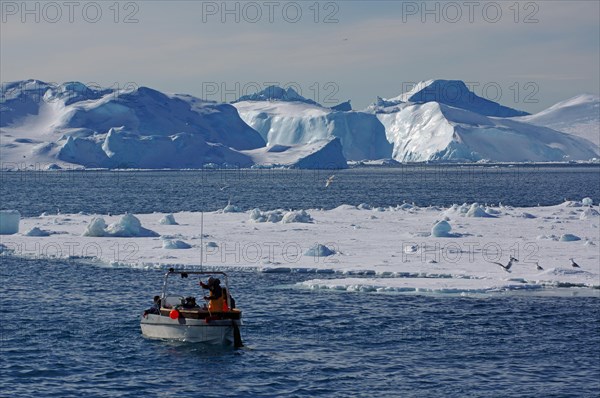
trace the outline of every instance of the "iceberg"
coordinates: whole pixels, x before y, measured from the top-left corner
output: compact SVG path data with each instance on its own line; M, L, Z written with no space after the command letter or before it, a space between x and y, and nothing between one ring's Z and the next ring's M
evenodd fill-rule
M310 100L305 99L297 94L274 101L264 100L270 88L250 97L245 96L233 103L243 120L260 134L269 146L281 145L286 146L291 146L338 138L342 146L344 157L348 160L379 159L390 158L392 153L392 145L386 138L385 130L375 115L363 112L341 111L324 107Z
M15 210L0 210L0 235L8 235L18 233L19 229L20 218L21 216L19 211Z
M486 159L491 161L510 162L589 160L597 156L591 143L578 137L507 118L494 118L435 102L421 104L405 103L387 112L380 112L376 115L385 127L388 140L394 143L393 159L403 162L450 161L461 161L472 162Z
M316 244L313 246L304 253L305 256L320 257L327 257L335 254L336 252L328 247L324 245L320 244Z
M107 226L106 222L102 217L94 218L92 220L84 232L83 236L94 237L156 237L160 235L155 232L142 227L140 220L132 214L126 213L119 221Z
M457 108L462 109L486 116L499 117L512 117L529 115L528 113L503 106L500 104L478 96L471 90L470 90L465 82L458 80L450 80L436 79L417 83L411 90L397 97L385 100L378 97L378 103L385 106L396 105L403 103L407 103L422 104L432 102L443 104Z
M84 231L83 236L94 237L103 237L108 235L106 231L107 225L105 221L101 216L97 218L93 218Z
M445 220L441 220L435 224L434 225L431 230L431 236L434 237L451 237L453 236L450 232L452 228L450 224Z
M179 225L176 221L173 214L165 214L159 221L160 224L165 225Z
M162 244L162 248L165 249L173 250L186 249L190 249L192 246L187 243L180 240L177 240L165 239Z
M189 95L167 94L145 87L129 89L96 89L73 81L57 86L33 80L10 83L2 86L2 102L0 108L0 126L3 136L10 145L0 148L3 161L7 162L28 160L37 162L54 163L61 166L57 161L81 165L86 167L171 168L202 167L205 163L232 164L245 167L250 165L249 159L238 151L262 147L266 144L259 134L242 121L236 109L231 105L204 101Z
M43 230L38 227L34 227L29 230L23 234L24 236L37 237L43 237L50 236L52 232L45 230Z
M593 143L597 152L600 153L600 95L582 94L558 103L536 114L515 118L516 120L549 128L583 138Z
M307 169L344 169L348 167L346 159L344 156L342 145L338 138L317 140L305 144L291 145L272 145L254 150L241 152L250 158L253 163L260 166L266 166L271 167L280 166L292 168Z
M302 210L298 211L292 211L285 213L281 221L283 223L312 223L313 221L312 217L305 210Z
M578 236L573 234L563 234L562 236L561 234L560 241L563 242L567 242L578 241L582 239Z
M600 158L599 96L582 95L560 103L534 116L477 96L464 82L457 80L431 80L419 83L412 90L390 99L378 97L375 103L363 111L352 110L350 100L329 108L303 97L292 88L270 87L262 91L241 97L232 104L215 103L184 94L166 94L147 87L112 89L91 87L75 81L54 86L34 79L3 84L0 93L0 155L5 169L18 168L20 164L46 164L46 170L56 170L75 165L86 168L168 168L247 167L346 168L348 160L356 165L394 165L398 162L510 162L587 161Z

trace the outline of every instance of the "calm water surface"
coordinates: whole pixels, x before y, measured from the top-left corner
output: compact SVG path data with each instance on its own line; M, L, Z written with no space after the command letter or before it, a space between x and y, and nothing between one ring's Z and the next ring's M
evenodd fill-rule
M531 166L498 167L464 166L441 166L407 166L399 168L364 168L336 171L333 185L326 189L325 181L332 172L317 170L223 170L130 172L124 171L0 172L0 189L1 207L7 209L17 208L25 215L38 215L44 212L74 213L81 212L105 214L191 211L212 211L223 208L229 201L247 211L259 206L262 210L283 209L333 208L343 204L356 205L366 203L375 206L396 206L404 201L413 202L421 206L461 204L465 202L502 203L517 206L555 205L566 199L579 200L586 196L592 197L597 204L600 199L600 166L545 167Z

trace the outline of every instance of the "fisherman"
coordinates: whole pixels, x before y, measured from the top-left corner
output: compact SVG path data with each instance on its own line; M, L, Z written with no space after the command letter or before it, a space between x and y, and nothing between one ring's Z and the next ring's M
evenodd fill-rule
M161 301L160 296L154 296L153 301L154 302L152 306L148 309L144 311L144 317L145 317L149 314L153 314L160 315L160 313Z
M224 299L223 290L220 285L220 280L217 278L209 277L206 284L200 281L200 286L204 289L208 289L210 293L209 295L204 297L204 299L209 301L208 306L208 312L219 312L223 311L224 307Z

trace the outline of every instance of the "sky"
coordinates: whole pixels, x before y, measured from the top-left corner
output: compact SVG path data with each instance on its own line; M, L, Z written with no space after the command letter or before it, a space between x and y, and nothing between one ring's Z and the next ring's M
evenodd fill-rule
M378 97L394 98L420 81L432 79L457 79L466 81L476 94L525 111L537 112L557 102L579 94L600 92L600 1L217 1L2 1L0 5L0 82L34 79L55 83L74 81L110 87L148 86L169 93L185 93L216 101L230 101L273 84L294 88L304 96L328 106L350 99L355 110L365 108Z

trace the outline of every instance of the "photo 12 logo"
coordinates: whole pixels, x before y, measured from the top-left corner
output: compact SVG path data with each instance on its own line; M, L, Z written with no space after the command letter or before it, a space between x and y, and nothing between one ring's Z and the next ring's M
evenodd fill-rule
M522 82L514 81L502 84L500 82L488 81L455 81L446 81L442 84L425 85L421 82L402 82L401 92L418 92L418 102L428 102L433 101L443 103L454 103L473 104L479 99L483 98L492 102L511 101L514 103L533 104L539 103L538 95L540 91L540 87L537 82L529 81Z
M80 2L76 1L0 1L1 23L15 22L26 23L74 23L78 22L91 23L97 23L101 21L130 24L139 22L138 16L140 9L139 2L127 1L103 1L99 2L89 1Z
M504 1L500 2L492 1L422 1L418 2L414 1L402 1L402 23L414 22L427 23L474 23L478 22L497 23L503 20L511 20L515 23L539 23L538 15L540 10L540 6L537 2L527 1Z
M279 100L278 95L278 87L287 91L291 88L295 94L290 91L291 95L297 95L321 104L328 105L336 105L341 102L337 97L339 90L339 86L336 82L330 81L328 82L311 82L306 85L296 82L288 82L284 83L278 82L202 82L202 87L201 98L212 101L221 102L232 102L244 97L264 91L266 98L274 101Z
M340 7L338 2L328 1L324 2L314 1L316 2L303 1L299 2L289 1L284 2L274 1L265 1L261 2L251 1L203 1L201 5L202 7L202 23L212 22L229 23L274 23L278 22L291 23L307 22L332 24L339 23L339 15Z

